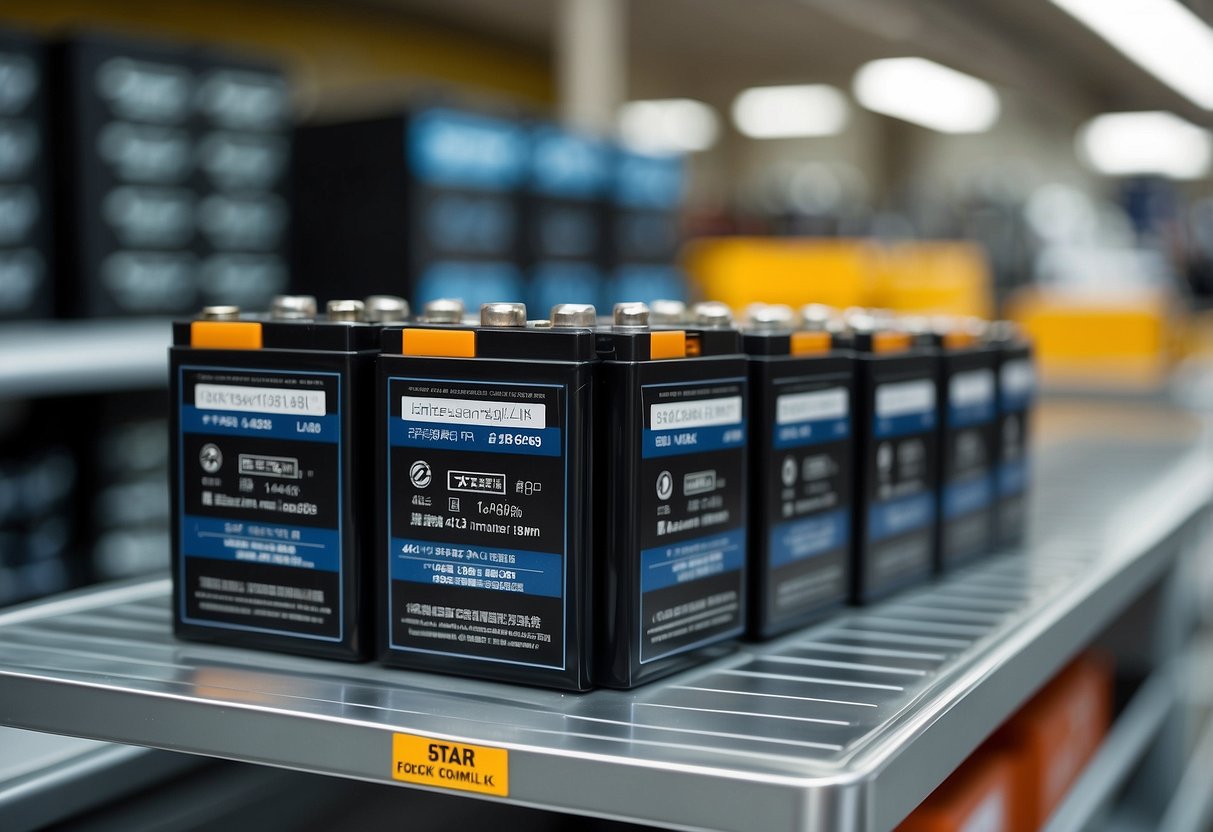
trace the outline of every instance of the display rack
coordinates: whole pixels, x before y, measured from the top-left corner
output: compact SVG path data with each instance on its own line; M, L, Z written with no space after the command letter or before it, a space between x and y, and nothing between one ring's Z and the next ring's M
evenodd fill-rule
M887 602L843 614L776 642L742 647L713 663L631 692L598 691L580 695L180 642L170 634L168 579L108 587L0 614L0 720L16 726L393 784L393 735L401 733L507 750L509 802L583 814L692 829L890 829L974 750L1007 716L1169 568L1213 496L1213 457L1201 443L1179 439L1140 443L1104 440L1073 441L1050 449L1039 462L1032 531L1023 551L1008 552Z
M172 338L169 319L156 318L0 323L0 397L42 396L150 388L167 385L165 354Z

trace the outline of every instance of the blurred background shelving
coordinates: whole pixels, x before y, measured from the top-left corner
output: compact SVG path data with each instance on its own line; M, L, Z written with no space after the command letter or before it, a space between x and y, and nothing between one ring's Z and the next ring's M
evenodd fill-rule
M1143 0L1142 41L1189 43L1182 66L1133 49L1132 30L1115 45L1080 19L1102 4L1067 0L659 0L359 0L355 2L78 0L5 0L0 28L42 48L32 77L0 34L0 608L111 580L158 576L168 563L166 350L169 320L208 302L239 300L251 308L280 289L312 289L323 298L367 288L422 300L443 288L523 297L540 313L550 301L717 297L740 309L755 300L1011 317L1035 337L1044 387L1056 395L1041 412L1042 434L1071 438L1100 429L1151 454L1213 413L1213 4L1205 0ZM1095 640L1118 666L1114 728L1047 828L1208 829L1211 820L1199 773L1211 755L1208 635L1212 577L1207 527L1157 582L1137 583ZM391 818L404 805L419 818L484 820L484 803L116 745L15 733L0 741L0 811L30 827L66 821L111 830L153 816L179 828L213 828L258 816L258 794L306 794L275 828L320 828L337 817ZM913 57L965 74L978 91L968 124L926 126L891 115L859 78L874 61ZM321 128L374 116L398 119L401 141L365 155L369 170L392 184L372 202L354 195L346 228L332 218L340 166L325 180L311 142ZM123 95L87 75L97 54L158 65L161 94L178 83L180 119L122 108ZM401 145L426 111L467 140L454 174L425 177ZM529 828L584 828L587 819L499 805L503 824ZM484 159L491 143L494 183L464 177L468 160ZM1181 428L1152 409L1171 399L1191 412ZM339 149L362 151L366 134L349 133ZM1148 114L1134 125L1102 118L1119 112ZM218 794L227 808L201 811Z

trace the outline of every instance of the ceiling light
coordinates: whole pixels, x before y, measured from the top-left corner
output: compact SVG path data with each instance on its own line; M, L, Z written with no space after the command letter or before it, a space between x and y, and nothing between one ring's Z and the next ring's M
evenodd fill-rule
M827 136L841 133L848 121L849 109L847 100L842 92L834 87L822 84L756 87L746 89L737 96L732 105L732 116L737 129L747 137L763 139Z
M684 98L635 101L624 104L620 111L619 122L621 138L629 147L642 152L694 152L708 149L714 144L719 132L719 122L715 111L703 102Z
M862 66L854 78L853 87L856 98L867 109L917 124L943 133L973 133L986 131L997 121L1000 110L999 97L992 86L981 80L923 58L906 57L875 60Z
M1213 109L1213 30L1193 12L1175 0L1051 0L1055 4L1086 25L1131 60L1179 93L1204 109Z
M1176 179L1196 179L1208 175L1213 158L1213 134L1169 112L1152 111L1104 114L1092 119L1080 129L1077 138L1078 153L1097 171L1110 175L1133 175L1154 174Z

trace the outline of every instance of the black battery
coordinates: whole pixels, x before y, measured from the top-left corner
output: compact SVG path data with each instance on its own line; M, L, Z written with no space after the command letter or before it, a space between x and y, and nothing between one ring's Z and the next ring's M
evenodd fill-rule
M937 537L937 504L939 425L938 412L938 350L915 342L907 332L860 326L850 339L856 352L855 467L856 489L855 493L852 601L865 604L927 578L933 571Z
M594 499L590 465L595 354L594 307L568 304L553 310L550 326L527 325L525 305L502 303L485 305L479 325L467 325L454 304L429 306L421 324L385 330L378 372L381 517L379 571L382 660L390 665L583 691L592 685L590 548Z
M937 570L943 573L993 550L996 531L997 399L997 380L998 348L982 343L980 336L965 330L958 324L944 324L944 331L935 332L935 340L939 348L939 414L940 430Z
M374 359L378 352L380 324L362 322L361 301L332 301L327 316L318 319L312 304L275 304L288 319L239 317L235 307L211 307L200 320L174 324L170 368L174 607L175 633L186 638L350 660L371 656L370 573L363 561L373 535L373 429L372 416Z
M0 29L0 319L49 317L54 311L52 248L50 131L45 47L31 35Z
M1022 542L1027 524L1027 497L1030 480L1030 444L1032 412L1036 394L1036 377L1032 346L1015 327L1007 322L996 322L991 329L991 340L998 348L997 483L997 541L1001 546Z
M192 51L183 45L99 34L81 34L56 44L53 52L59 145L56 166L61 261L59 303L61 313L75 317L186 313L197 308L195 150L192 128L196 75Z
M291 89L282 69L270 62L216 48L197 51L198 76L194 122L198 162L195 177L199 199L197 214L200 294L203 304L228 303L250 308L266 308L272 297L286 290L288 279L289 184L291 141Z
M404 284L408 295L419 302L457 296L474 305L501 297L522 297L525 291L521 259L520 191L527 173L527 134L522 124L511 119L432 105L366 120L304 126L294 136L294 278L300 291L327 292L334 275L341 275L358 293L369 293Z
M612 325L598 330L598 352L602 362L597 380L596 429L607 439L596 443L595 478L605 491L598 499L601 521L595 536L595 573L598 610L597 684L626 689L696 664L719 652L720 644L744 632L747 583L747 367L738 331L730 327L709 331L650 328L648 308L642 304L621 304L616 307Z
M744 333L743 346L748 357L751 393L749 414L751 490L749 634L756 638L767 638L804 625L847 602L851 588L851 526L852 522L855 361L852 351L835 348L829 331L797 329L788 307L762 307L753 311Z

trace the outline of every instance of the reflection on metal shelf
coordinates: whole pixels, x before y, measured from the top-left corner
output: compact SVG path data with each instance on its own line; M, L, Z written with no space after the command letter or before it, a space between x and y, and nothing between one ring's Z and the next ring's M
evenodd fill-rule
M42 828L152 783L169 778L202 762L199 758L131 746L4 728L0 728L0 812L6 832L15 832Z
M0 329L0 396L13 397L99 392L159 387L167 384L166 351L171 339L170 322L166 319L99 320L5 323Z
M13 725L392 783L393 734L402 733L508 750L508 801L577 813L694 829L890 829L952 771L986 736L1172 563L1185 535L1213 496L1213 460L1186 440L1140 447L1125 441L1070 442L1041 456L1033 529L1025 552L1008 553L873 607L850 612L767 645L748 645L711 664L631 692L600 691L579 695L179 642L169 633L169 581L128 584L0 614L0 718Z

